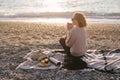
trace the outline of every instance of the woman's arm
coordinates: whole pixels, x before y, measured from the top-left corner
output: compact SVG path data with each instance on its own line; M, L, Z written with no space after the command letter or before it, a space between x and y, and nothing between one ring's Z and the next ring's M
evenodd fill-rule
M75 36L72 30L70 30L69 32L68 30L67 36L65 42L68 47L72 47L73 43L74 45L75 40Z

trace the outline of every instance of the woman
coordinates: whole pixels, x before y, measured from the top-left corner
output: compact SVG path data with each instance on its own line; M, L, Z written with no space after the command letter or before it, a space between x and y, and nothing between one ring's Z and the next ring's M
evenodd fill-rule
M81 13L77 12L78 13L74 13L72 19L72 23L68 23L67 26L68 32L66 38L62 38L60 39L60 43L64 49L67 54L65 58L65 62L64 67L68 68L69 69L82 69L87 67L87 64L81 59L85 54L87 49L86 42L86 32L85 28L87 25L85 17Z

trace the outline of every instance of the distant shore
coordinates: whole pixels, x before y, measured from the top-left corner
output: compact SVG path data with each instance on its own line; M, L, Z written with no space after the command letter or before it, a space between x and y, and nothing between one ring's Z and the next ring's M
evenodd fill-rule
M59 44L59 40L61 37L65 37L66 31L66 24L64 23L48 23L36 22L38 23L30 22L17 22L13 21L13 22L4 21L0 21L0 78L4 80L14 79L15 80L21 80L21 79L25 80L30 79L34 80L39 79L43 80L42 79L46 78L46 80L49 78L54 79L52 80L58 79L58 80L62 79L66 79L71 77L71 74L73 78L78 78L78 76L81 80L85 80L89 78L93 80L109 80L111 76L112 77L116 78L116 75L114 74L108 74L96 71L94 72L84 73L84 74L72 71L68 71L67 76L68 77L64 77L65 74L64 73L60 73L61 76L57 75L55 77L48 77L48 75L49 73L49 76L53 75L54 76L55 75L57 71L56 70L42 71L36 71L32 70L28 71L16 71L15 69L20 63L24 61L23 56L24 56L29 52L32 50L41 49L62 49L61 45ZM98 50L105 49L113 49L120 48L120 24L112 23L113 24L105 23L88 23L87 32L87 39L88 49L100 49ZM45 78L44 74L46 74L47 75Z

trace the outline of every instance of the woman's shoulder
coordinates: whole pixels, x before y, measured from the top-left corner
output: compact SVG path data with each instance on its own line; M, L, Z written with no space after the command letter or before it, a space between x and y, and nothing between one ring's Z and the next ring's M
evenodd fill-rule
M86 31L86 28L84 27L77 27L77 29L75 30L82 31Z
M74 34L75 33L76 34L77 33L86 32L86 29L82 27L82 28L79 27L76 27L72 28L70 31L69 29L69 33Z
M83 31L87 30L83 27L76 27L71 31L76 31L74 32L79 31Z

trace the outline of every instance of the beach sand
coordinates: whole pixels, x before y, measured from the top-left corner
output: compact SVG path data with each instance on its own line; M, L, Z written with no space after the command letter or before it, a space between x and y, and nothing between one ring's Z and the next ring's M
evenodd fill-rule
M15 69L20 63L24 61L23 57L29 52L32 50L41 49L62 49L61 45L59 44L59 40L61 37L65 37L66 31L66 24L60 23L42 23L22 22L2 22L1 20L0 25L0 76L1 80L45 80L89 80L109 80L110 78L114 78L113 80L120 76L118 75L105 73L97 71L91 72L85 72L83 73L78 70L79 71L67 71L66 73L62 73L62 72L56 75L57 70L15 70ZM87 37L88 49L99 49L97 50L106 49L113 49L120 48L120 24L116 24L100 23L89 23L87 28Z

